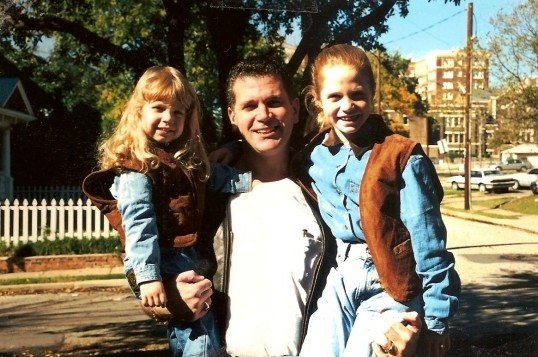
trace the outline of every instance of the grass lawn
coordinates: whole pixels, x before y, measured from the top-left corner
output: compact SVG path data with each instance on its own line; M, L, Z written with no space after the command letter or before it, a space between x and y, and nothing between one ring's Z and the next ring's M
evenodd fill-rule
M501 197L493 199L481 200L473 200L473 205L478 206L482 209L493 209L497 208L515 212L523 214L527 214L538 215L538 196L534 195L532 196L522 197L518 198L508 197Z

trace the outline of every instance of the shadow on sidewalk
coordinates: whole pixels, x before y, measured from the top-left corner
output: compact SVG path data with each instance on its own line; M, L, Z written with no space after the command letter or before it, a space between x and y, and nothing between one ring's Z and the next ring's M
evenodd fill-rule
M452 348L448 356L458 357L475 356L535 356L538 349L538 302L538 276L531 273L515 273L508 271L503 275L496 278L495 282L486 282L479 284L469 284L462 287L462 298L459 312L451 324Z

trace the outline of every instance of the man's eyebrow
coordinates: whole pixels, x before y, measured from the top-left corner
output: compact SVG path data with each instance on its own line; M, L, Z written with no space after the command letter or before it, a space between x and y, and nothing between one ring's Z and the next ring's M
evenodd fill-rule
M247 98L242 100L237 100L237 103L243 104L244 103L249 103L255 101L255 100L251 98Z
M285 92L280 92L282 93L274 94L272 95L267 98L267 100L284 100L286 97L287 96Z

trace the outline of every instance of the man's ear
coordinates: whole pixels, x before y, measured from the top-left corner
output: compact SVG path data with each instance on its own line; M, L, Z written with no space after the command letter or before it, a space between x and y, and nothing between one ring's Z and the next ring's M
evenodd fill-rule
M235 115L232 109L233 108L228 107L227 110L228 116L230 120L230 123L234 126L236 126Z

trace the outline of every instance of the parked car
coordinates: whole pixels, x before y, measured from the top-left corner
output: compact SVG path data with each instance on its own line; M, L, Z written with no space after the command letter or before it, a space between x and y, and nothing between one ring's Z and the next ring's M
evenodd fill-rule
M538 181L538 168L535 168L528 171L529 172L519 173L514 173L510 175L514 180L514 184L513 189L516 190L520 189L522 187L526 187L530 188L532 182L537 181Z
M517 159L508 159L498 163L489 166L490 169L503 170L508 170L525 171L528 169L532 168L532 164L530 164L530 162Z
M531 183L530 188L532 192L534 195L538 195L538 181L535 181Z
M492 169L473 169L470 173L470 189L477 189L481 192L508 192L509 188L513 187L515 181L509 176L503 175L501 171ZM465 185L465 177L462 175L457 175L455 176L448 177L447 182L451 185L452 189L463 189Z

